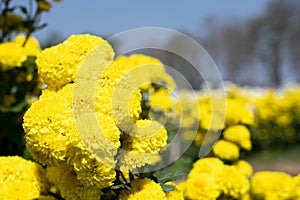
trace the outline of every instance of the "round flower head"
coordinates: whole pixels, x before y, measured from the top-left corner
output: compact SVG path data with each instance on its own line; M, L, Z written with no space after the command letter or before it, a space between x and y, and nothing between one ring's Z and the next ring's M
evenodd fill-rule
M14 42L6 42L0 44L0 66L2 70L7 70L11 69L15 67L21 67L23 62L27 59L24 48L18 44Z
M186 186L184 192L184 196L188 199L197 199L202 200L211 199L217 199L221 193L220 190L216 177L212 175L210 175L206 173L200 173L196 175L198 176L189 176L188 180L186 182Z
M99 159L99 158L95 156L85 148L81 142L76 143L78 144L72 144L69 150L67 163L73 170L75 174L77 179L82 185L87 186L96 186L100 189L111 186L116 176L115 170L111 166L114 161L112 155L107 155L103 151L103 158Z
M62 165L58 167L52 167L47 169L47 177L49 178L50 182L54 183L55 187L56 185L60 191L61 196L65 199L68 200L84 200L89 199L93 200L100 199L100 197L103 193L102 192L98 187L88 186L81 184L77 178L74 172L66 167Z
M125 69L127 73L131 73L133 78L138 81L140 80L138 79L143 79L142 83L143 82L147 84L141 86L142 89L147 89L151 86L152 82L160 85L164 85L167 89L173 90L175 86L174 80L165 72L164 66L158 59L148 56L140 54L134 54L128 57L128 64L127 64Z
M29 161L17 156L11 156L7 157L0 157L0 189L1 199L31 199L38 198L42 194L46 194L48 189L49 185L46 178L45 173L42 167L36 163Z
M235 199L239 199L240 198L248 192L250 188L250 184L248 178L239 171L236 167L227 165L224 165L222 172L217 176L217 181L223 194L228 197L231 197Z
M224 165L224 164L219 158L209 157L208 158L204 158L200 159L193 164L193 167L189 174L189 177L195 177L200 173L215 174L220 173Z
M230 125L235 125L240 123L249 125L253 124L254 120L254 115L252 111L248 108L247 108L246 104L236 101L232 99L226 99L226 117L225 121L227 125L232 126Z
M250 177L252 175L253 171L252 167L247 161L243 160L237 160L239 161L235 162L233 166L234 166L243 174L248 177Z
M65 161L67 148L70 143L78 137L76 132L73 114L73 110L69 106L68 102L62 97L55 92L49 91L44 91L39 100L33 103L27 111L24 116L23 128L26 134L25 135L26 145L28 149L32 154L33 157L43 165L56 166L60 164Z
M166 197L160 185L152 180L147 178L143 179L138 179L131 182L131 189L129 190L122 190L119 197L119 200L142 200L140 199L147 200L166 200Z
M247 150L251 150L252 146L252 145L250 137L250 131L245 126L241 125L237 125L227 128L223 133L224 139L232 142Z
M214 147L213 148L213 153L220 158L225 160L229 160L231 161L235 160L239 158L239 148L236 144L223 140L218 140Z
M37 56L41 51L39 43L35 38L31 37L29 37L26 42L25 46L23 47L25 51L26 56ZM20 44L18 45L23 46L24 43L26 39L26 37L22 35L18 35L20 36L15 37L14 42Z
M160 89L152 95L150 97L150 107L156 111L161 111L159 110L166 111L167 111L171 109L173 105L173 102L171 98L170 97L170 91L169 91L165 89Z
M147 164L155 164L159 159L158 153L166 147L167 143L167 132L165 128L159 123L155 121L147 120L137 120L136 125L130 134L130 135L125 134L123 140L123 147L124 153L119 156L119 164L122 171L131 170L137 167L143 166Z
M16 67L21 67L23 62L26 61L27 57L30 56L36 56L39 52L40 54L40 49L38 41L34 38L33 37L29 37L27 41L25 46L23 48L23 44L25 41L25 36L17 36L13 41L9 42L5 42L1 44L0 45L0 68L3 70L7 70Z
M290 191L290 187L293 182L293 178L288 174L281 172L277 172L262 171L255 173L251 181L251 193L254 198L261 199L271 199L272 196L273 198L274 199L289 199Z
M112 48L108 42L99 37L87 34L83 35L74 35L70 37L65 41L61 44L48 48L42 51L42 53L38 55L36 62L38 67L38 71L39 75L44 81L50 89L56 90L61 88L65 85L69 83L74 82L80 69L81 65L87 56L95 47L99 47L101 44L101 50L100 54L97 59L101 61L100 63L105 66L111 62L114 56L114 53Z

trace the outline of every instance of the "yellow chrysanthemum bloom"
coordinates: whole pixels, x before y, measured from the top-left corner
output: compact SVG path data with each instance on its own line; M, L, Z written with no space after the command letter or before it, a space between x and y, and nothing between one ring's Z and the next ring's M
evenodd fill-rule
M192 169L188 175L188 178L184 185L179 183L178 188L183 192L185 197L189 199L197 199L201 200L208 199L215 199L221 194L219 186L217 180L218 174L222 173L224 165L220 159L216 158L202 158L195 162Z
M300 199L300 172L297 176L293 177L293 181L290 192L290 197L296 199Z
M19 199L30 200L38 197L42 194L46 194L49 187L49 183L48 183L46 178L45 173L42 167L36 163L29 161L17 156L9 156L7 157L0 157L0 195L1 193L0 199Z
M243 174L235 167L234 166L224 165L222 172L223 173L218 174L217 181L223 194L226 196L236 198L234 199L238 199L240 198L248 192L250 188L250 184L248 178Z
M193 177L198 175L200 173L205 173L210 174L212 175L217 174L221 172L224 165L224 164L219 158L209 157L208 158L204 158L200 159L193 164L193 167L189 174L189 177Z
M143 80L142 82L146 82L148 84L144 85L140 85L142 89L148 89L151 85L151 83L154 83L163 85L169 89L169 90L173 90L175 86L174 80L165 72L164 66L158 59L148 56L140 54L134 54L128 57L129 63L130 64L126 65L126 69L127 73L132 72L134 77L138 83L140 79L144 79Z
M254 198L261 199L266 199L271 200L272 198L275 199L289 199L291 192L290 193L292 182L293 184L293 178L288 174L281 172L280 172L261 171L254 174L251 181L251 193Z
M215 200L221 194L219 186L217 182L217 178L216 176L205 173L200 173L198 174L193 176L189 176L188 180L186 182L186 186L184 191L184 195L187 199L200 200Z
M50 89L58 90L68 83L74 82L80 69L81 65L87 56L95 47L99 47L101 44L101 55L97 55L99 63L104 66L108 65L112 60L114 56L114 53L112 48L108 42L99 37L86 34L83 35L74 35L70 37L65 41L61 44L48 48L42 51L42 53L37 56L36 64L37 62L39 76L40 76Z
M201 94L198 98L199 110L200 123L200 127L205 130L220 130L224 128L225 112L225 99L223 98L217 97L219 96L215 94L209 95L205 94Z
M239 124L245 124L249 125L253 124L254 120L254 115L252 111L248 108L247 109L247 105L232 99L226 99L226 116L225 121L228 126Z
M23 127L26 134L25 135L26 145L28 149L32 154L33 157L43 165L54 166L60 165L61 163L65 162L67 149L73 140L77 140L77 136L73 114L73 110L70 108L69 104L66 99L59 95L55 92L49 91L44 91L39 100L34 102L24 115Z
M142 97L141 92L138 88L134 88L126 81L118 83L114 83L111 79L101 79L98 83L95 93L95 111L100 112L107 115L116 116L116 122L122 124L122 116L130 116L132 120L136 120L138 118L141 111L141 101ZM130 95L128 101L123 97ZM116 87L118 88L116 93ZM120 121L117 120L120 118Z
M216 199L220 196L226 196L224 197L239 199L249 191L249 182L246 176L239 171L236 167L228 165L223 164L221 160L217 158L203 158L195 162L193 168L190 172L187 180L183 188L179 187L183 191L186 198L191 199Z
M26 42L25 46L23 47L25 51L26 56L37 56L41 51L40 46L38 40L32 37L29 37ZM22 46L24 44L26 37L24 35L20 35L14 38L14 42L17 43Z
M103 194L101 190L97 187L93 186L86 186L80 183L78 179L76 177L75 173L67 167L63 165L62 165L58 167L53 167L47 168L47 176L50 182L54 183L59 189L62 197L67 200L99 200L101 195Z
M22 63L27 59L24 48L17 43L13 42L6 42L0 44L0 66L2 70L8 70L15 67L21 67Z
M138 179L131 182L131 189L129 190L122 190L119 197L119 200L166 200L166 198L165 194L162 190L161 186L157 183L156 184L153 180L146 178L144 179Z
M239 158L239 148L236 144L229 142L225 140L218 140L213 148L213 153L220 158L225 160L229 160L231 161L235 160Z
M231 126L224 131L223 133L224 139L232 142L247 150L251 150L252 149L252 145L250 137L250 132L247 127L246 127L242 125L234 125L236 126Z
M154 109L156 111L161 111L159 110L166 111L167 111L171 109L173 105L173 102L171 98L170 97L170 91L169 91L165 89L160 89L152 95L151 94L149 102L151 109Z
M239 161L235 162L233 166L234 166L243 174L248 177L250 177L252 175L253 171L253 169L251 165L247 161L243 160L237 160Z
M119 165L122 171L131 170L137 167L141 167L147 164L154 164L160 160L158 153L166 147L167 143L167 137L168 137L166 129L159 122L148 120L136 120L136 126L129 135L125 134L123 140L123 147L124 153L119 156Z
M81 142L80 142L75 145L74 143L69 149L67 164L72 167L78 181L85 186L91 186L99 188L97 189L102 189L111 186L116 177L116 173L114 169L110 166L114 164L114 159L113 155L109 155L105 152L102 153L103 159L100 159L92 154L85 148ZM114 152L108 152L109 154Z
M0 44L0 68L3 70L8 70L15 67L21 67L23 62L27 60L27 56L36 56L39 52L40 54L40 49L38 41L34 38L32 37L28 38L26 45L24 47L22 46L25 40L25 36L17 36L13 41L9 42L5 42Z

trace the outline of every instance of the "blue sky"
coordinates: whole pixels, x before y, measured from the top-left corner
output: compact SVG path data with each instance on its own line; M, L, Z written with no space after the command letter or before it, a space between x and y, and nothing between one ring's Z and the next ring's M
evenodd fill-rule
M243 20L262 13L268 0L246 0L248 1L234 0L221 1L213 0L158 0L145 1L137 0L124 1L108 0L90 0L86 1L80 0L64 0L59 3L54 3L52 10L48 13L42 16L43 21L48 23L48 27L38 32L35 36L42 40L46 39L51 32L57 32L60 37L66 38L72 34L76 34L86 32L97 34L103 36L109 36L129 29L148 26L152 26L168 28L179 30L183 30L191 34L200 35L205 32L206 26L204 20L211 16L218 20L233 19Z

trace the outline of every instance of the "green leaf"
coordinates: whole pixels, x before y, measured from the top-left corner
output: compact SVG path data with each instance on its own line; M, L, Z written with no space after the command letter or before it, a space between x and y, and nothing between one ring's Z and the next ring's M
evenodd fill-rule
M175 190L174 186L171 185L161 184L162 190L165 192L169 192Z
M153 175L156 177L159 183L164 183L180 179L184 176L184 173L180 171L169 171L168 169L164 169L161 171L155 172Z

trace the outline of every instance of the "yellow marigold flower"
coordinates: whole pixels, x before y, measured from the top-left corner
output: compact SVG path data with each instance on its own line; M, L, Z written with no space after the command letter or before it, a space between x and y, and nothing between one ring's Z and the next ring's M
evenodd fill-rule
M220 195L224 195L227 197L237 198L236 199L240 198L244 195L249 191L249 182L246 176L244 175L235 167L223 164L221 160L217 158L203 158L195 162L193 168L190 172L187 180L183 188L180 185L181 190L183 191L185 196L189 199L217 199Z
M186 182L186 186L184 191L184 195L187 199L200 200L215 200L221 194L219 186L217 182L216 176L211 175L206 173L199 173L198 175L194 174L194 176L189 176L188 180Z
M48 48L42 51L37 57L36 64L37 62L39 76L44 80L48 87L52 89L57 90L61 88L65 85L69 83L74 82L76 78L81 66L83 62L92 50L101 45L101 52L96 56L101 66L105 66L111 62L114 56L114 53L112 48L108 42L99 37L87 34L82 35L74 35L70 37L65 41L61 44Z
M79 182L85 186L94 186L100 189L111 186L116 177L116 174L114 169L110 167L114 161L114 157L110 155L107 156L106 151L102 154L104 158L100 160L100 159L92 154L85 148L81 142L74 144L69 148L68 157L68 162L67 160L68 165L72 167L74 172L76 173L76 177ZM108 152L111 153L113 152Z
M252 111L248 108L247 109L247 105L232 99L227 99L226 102L226 119L225 121L227 125L232 126L230 125L235 125L240 123L249 125L253 124L254 120L254 115Z
M33 157L43 165L56 166L64 162L66 158L66 153L68 145L72 142L74 135L77 135L74 121L73 112L68 103L65 99L54 92L50 91L45 91L41 96L39 100L34 102L24 115L23 127L26 134L25 137L27 149L31 152Z
M75 173L67 167L62 165L58 167L52 167L48 169L47 170L47 177L49 178L50 182L54 183L59 189L62 197L67 200L87 200L85 199L94 200L99 200L101 195L102 195L102 191L98 187L92 186L88 186L81 184L77 178L76 177Z
M203 173L212 174L217 174L221 172L223 168L224 164L219 158L209 157L208 158L204 158L200 159L193 164L193 167L188 176L190 177L194 177L198 175L196 174Z
M288 174L281 172L276 172L263 171L255 173L251 181L251 193L254 198L261 199L289 199L290 192L290 188L293 182L293 178Z
M122 116L130 116L134 121L138 118L141 111L141 101L142 97L141 92L138 88L132 88L130 84L128 84L128 80L119 83L118 85L111 80L104 79L99 81L99 83L96 88L95 95L95 111L100 112L104 114L113 116L114 115L118 115L115 119L118 125L123 123L122 120ZM130 101L128 102L124 99L125 96L131 95L128 100ZM122 88L117 90L119 92L116 92L116 87ZM103 80L104 84L101 84ZM120 121L117 119L120 118ZM119 110L112 110L117 109Z
M29 37L26 42L25 46L23 47L25 51L26 56L37 56L41 51L40 46L38 40L33 37ZM17 43L22 46L24 44L26 37L22 35L18 35L20 36L15 37L13 41Z
M209 96L203 95L199 95L198 104L199 108L200 127L205 130L220 130L224 128L225 112L225 99L217 96L213 94L213 95Z
M144 179L138 179L131 182L131 189L129 190L122 190L119 197L119 200L142 200L140 199L147 200L166 200L166 198L165 194L162 190L161 186L157 183L156 184L153 180L146 178Z
M248 177L250 177L252 175L253 171L252 166L247 161L243 160L237 160L239 161L235 162L233 166L234 166L243 174Z
M167 111L171 109L173 105L173 102L171 98L170 97L170 91L169 91L165 89L160 89L160 90L156 92L152 95L151 94L150 99L149 101L151 109L158 110L156 111L164 110L162 111Z
M148 56L140 54L134 54L128 57L130 63L126 66L126 70L129 72L133 70L134 72L134 76L138 81L138 79L142 79L147 80L142 82L148 82L150 84L142 86L142 89L146 89L150 87L151 83L155 83L165 85L169 90L173 90L175 86L174 80L166 73L163 65L158 59ZM138 70L139 67L142 70Z
M119 164L122 171L131 170L137 167L141 167L147 164L154 164L160 160L158 155L159 151L163 150L167 144L167 132L165 128L158 122L149 120L137 120L136 126L129 135L125 134L123 140L123 146L124 154L121 154L119 158L120 163Z
M29 161L17 156L10 156L6 157L0 157L0 192L1 196L0 199L19 199L30 200L38 197L42 194L46 194L48 189L49 185L46 178L45 173L42 167L36 163Z
M252 147L251 142L250 135L250 131L245 126L241 125L234 125L236 126L231 126L224 131L223 133L224 139L232 142L247 150L251 150Z
M158 152L164 148L167 144L167 136L168 138L167 132L164 126L158 122L157 121L145 120L137 120L136 123L136 127L130 132L130 136L125 139L124 143L123 143L125 147L124 148L132 151L136 151L141 153L145 152L146 153Z
M248 192L250 188L250 184L249 181L246 176L239 171L236 167L227 165L224 165L222 172L223 173L218 174L218 183L220 187L222 192L225 196L232 197L236 199L240 198Z
M7 42L0 44L0 66L2 70L8 70L15 67L21 67L23 62L27 59L24 48L18 44L14 42Z
M218 140L214 147L213 148L213 153L220 158L225 160L229 160L231 161L235 160L239 158L239 148L236 144L223 140Z
M293 181L290 192L290 197L296 199L300 199L300 174L296 175L298 176L293 177Z
M40 49L38 41L32 37L29 38L24 48L23 46L22 46L25 40L25 36L17 36L13 41L0 44L0 66L3 70L7 70L16 67L21 67L23 62L27 60L27 56L36 56L40 51Z
M195 162L192 169L188 175L188 178L185 184L179 184L178 187L183 192L185 197L189 199L197 199L201 200L208 199L215 199L221 194L220 189L218 182L217 175L221 173L223 169L224 165L220 159L216 158L202 158Z

